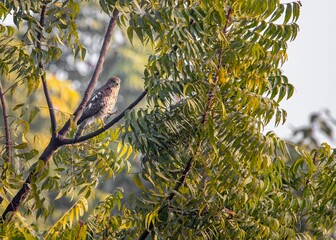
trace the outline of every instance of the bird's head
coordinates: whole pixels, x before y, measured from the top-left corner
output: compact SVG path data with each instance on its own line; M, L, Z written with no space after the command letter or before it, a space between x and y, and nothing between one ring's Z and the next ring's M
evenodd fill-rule
M109 78L106 84L107 85L111 88L119 88L120 86L120 82L121 80L117 77L113 77Z

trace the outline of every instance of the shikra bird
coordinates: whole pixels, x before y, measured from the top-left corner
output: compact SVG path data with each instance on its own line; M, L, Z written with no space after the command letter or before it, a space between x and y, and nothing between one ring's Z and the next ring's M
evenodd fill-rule
M95 91L87 103L81 116L78 120L77 123L79 126L74 139L78 139L82 132L85 127L93 123L97 119L102 119L108 115L112 114L112 111L116 104L120 87L120 79L117 77L112 77L107 80L105 85Z

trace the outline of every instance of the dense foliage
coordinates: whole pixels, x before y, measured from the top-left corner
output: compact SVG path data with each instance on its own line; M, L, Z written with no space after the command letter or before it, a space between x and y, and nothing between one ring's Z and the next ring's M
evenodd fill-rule
M265 133L263 128L268 124L282 124L286 119L286 112L278 106L281 100L292 96L294 88L280 69L287 58L287 42L295 39L299 29L297 22L301 6L300 2L282 3L278 0L217 0L161 1L157 0L111 1L99 0L102 11L111 18L97 65L82 101L73 114L55 114L51 90L44 65L53 63L71 50L76 61L85 59L86 50L81 42L78 19L85 2L69 0L65 1L14 1L0 1L0 15L2 19L12 15L15 27L0 25L0 58L1 84L7 88L0 88L4 131L1 183L2 211L1 238L8 239L22 238L33 239L43 236L47 239L146 239L268 239L313 239L330 238L336 219L335 151L326 143L310 151L294 145L295 154L288 151L286 142L271 132ZM85 131L92 132L77 139L73 138L76 128L75 124L98 79L115 22L124 29L131 44L139 39L142 44L151 46L153 50L144 68L143 81L144 91L137 100L115 118L102 127L100 122ZM42 131L51 131L50 143L40 153L36 148L35 138L28 138L30 127L39 111L34 107L20 113L21 101L6 107L6 99L23 93L16 87L25 86L28 96L34 96L41 84L49 110L51 128ZM98 183L113 177L126 168L133 175L134 185L140 189L132 194L118 187L98 204L87 204L97 193ZM44 226L39 219L52 219L55 205L62 197L72 202L52 226ZM133 108L146 94L147 108L139 109ZM133 161L141 161L141 171L132 171ZM23 35L16 35L15 31L23 31ZM123 122L115 126L122 117Z

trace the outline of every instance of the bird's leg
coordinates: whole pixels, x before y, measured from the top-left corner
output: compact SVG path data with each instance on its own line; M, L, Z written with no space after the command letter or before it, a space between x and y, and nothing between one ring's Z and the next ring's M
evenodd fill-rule
M83 131L86 126L86 122L82 122L84 123L81 123L77 130L76 134L75 135L75 141L79 140L78 139L81 135Z
M115 114L116 114L121 111L114 111L114 112L111 110L109 110L106 116L106 118L108 118Z

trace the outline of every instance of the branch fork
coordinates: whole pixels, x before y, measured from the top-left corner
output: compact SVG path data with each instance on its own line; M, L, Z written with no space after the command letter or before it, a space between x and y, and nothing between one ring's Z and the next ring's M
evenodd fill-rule
M64 137L70 128L72 121L77 121L84 109L84 108L92 94L100 73L101 73L106 56L109 44L111 40L113 31L118 18L119 12L116 8L113 12L108 26L106 32L100 55L91 79L81 102L75 111L72 118L67 121L61 129L57 133L57 127L55 114L52 102L49 93L45 75L41 75L44 93L48 106L51 123L52 133L49 144L44 150L39 159L43 161L45 167L55 151L64 145L73 143L74 139L67 139ZM37 173L35 168L33 169L28 176L23 185L10 202L0 218L0 221L10 221L13 215L8 215L9 212L16 212L30 192L30 185L32 178L36 177L43 169ZM147 94L147 90L145 90L137 99L115 118L101 128L93 132L79 138L76 142L82 142L96 136L105 131L121 120L127 110L131 109L139 103ZM40 23L40 28L37 34L37 49L41 49L42 33L44 27L45 15L47 7L47 4L42 4L39 25ZM38 65L41 70L44 71L44 63L39 59Z

